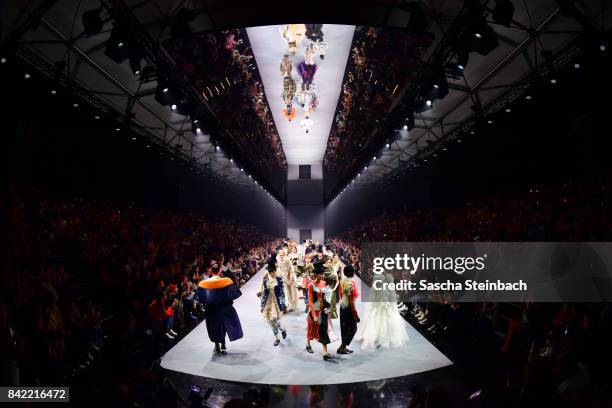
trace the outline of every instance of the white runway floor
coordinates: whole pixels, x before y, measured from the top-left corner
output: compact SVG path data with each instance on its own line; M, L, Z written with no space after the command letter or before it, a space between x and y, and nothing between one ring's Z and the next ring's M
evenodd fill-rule
M320 343L313 342L314 355L305 352L306 317L301 298L298 310L283 316L283 323L288 333L288 338L275 347L271 328L261 319L259 299L256 295L263 275L263 269L242 287L242 295L234 304L240 318L245 337L237 341L227 343L228 354L224 356L214 355L214 344L209 342L204 321L165 354L160 364L163 368L194 375L232 381L266 384L302 385L343 383L369 381L408 375L444 367L453 363L410 325L406 322L406 329L411 340L405 348L386 350L361 351L355 341L350 346L356 353L341 356L333 362L326 362L322 360ZM359 302L357 306L361 317L365 316L365 304ZM340 342L329 344L329 350L334 354ZM335 333L340 334L339 320L333 320Z

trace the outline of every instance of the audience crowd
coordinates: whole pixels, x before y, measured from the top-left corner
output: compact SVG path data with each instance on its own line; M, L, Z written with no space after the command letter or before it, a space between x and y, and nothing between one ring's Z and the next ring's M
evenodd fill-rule
M201 307L193 296L197 283L206 277L216 262L225 274L241 285L257 272L280 242L254 227L229 221L215 221L196 214L143 208L132 205L46 193L34 188L14 188L0 197L0 268L3 283L0 296L1 376L3 384L40 385L69 384L72 379L108 370L106 379L91 379L85 383L88 387L102 386L110 378L116 381L131 379L135 387L144 385L130 377L138 366L154 360L173 342L202 319ZM123 393L122 398L129 402L130 386L121 382L115 389ZM148 348L153 359L141 358Z
M380 138L385 132L380 130L377 137L372 136L380 127L380 119L386 116L398 94L408 84L415 80L417 72L416 67L421 60L421 56L433 39L431 35L410 33L403 30L390 30L372 27L358 26L355 31L352 50L348 62L339 103L332 125L324 158L325 169L341 176L353 170L360 155L355 153L370 150L372 146L379 146L384 142Z
M275 174L274 170L286 169L286 162L280 138L264 93L263 84L258 72L251 46L245 29L235 29L211 33L204 33L166 40L165 46L184 73L191 79L197 89L205 98L225 128L230 132L237 151L243 151L256 169L269 169L271 174Z
M413 302L399 303L401 313L424 333L442 344L446 339L450 358L460 360L470 356L464 368L473 370L473 386L482 388L473 397L486 406L555 406L560 407L607 406L612 399L608 385L612 379L609 368L612 364L612 304L506 303L453 303L443 297L415 298ZM537 186L526 191L475 200L453 208L429 208L393 215L382 215L353 228L330 240L330 244L350 259L359 259L359 242L380 241L610 241L612 228L609 204L612 192L609 181L582 183L575 180L561 184ZM453 405L464 406L468 400L460 395ZM472 367L488 367L485 373L479 373Z

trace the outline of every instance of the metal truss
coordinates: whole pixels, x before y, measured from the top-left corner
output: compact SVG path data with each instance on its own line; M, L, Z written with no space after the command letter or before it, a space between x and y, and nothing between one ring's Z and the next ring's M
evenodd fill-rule
M475 84L471 85L462 76L463 84L449 83L449 89L461 93L462 97L440 116L435 118L427 118L420 114L415 114L415 129L424 131L406 144L399 140L393 141L387 151L385 160L377 160L370 163L367 172L360 171L361 175L346 185L356 188L382 187L392 182L408 168L418 165L419 160L427 160L428 155L436 155L440 149L445 149L444 144L457 138L471 128L480 118L494 113L522 95L532 82L546 73L548 69L547 64L541 61L538 52L539 37L543 34L556 33L561 30L547 30L561 15L561 8L557 7L550 12L539 25L534 26L526 4L524 0L522 2L530 21L529 28L513 20L511 27L529 34L521 42L509 41L498 37L500 41L513 46L502 60L480 78ZM494 77L509 66L518 57L524 57L532 71L514 82L497 85L487 85ZM576 56L581 50L574 41L555 56L553 63L555 68L560 67ZM454 31L451 25L426 64L432 64L437 60L448 60L448 35ZM451 115L470 100L479 110L466 117L460 122L447 120ZM497 90L501 93L491 100L483 107L480 101L480 91ZM405 91L404 98L414 97L420 91L415 84L415 88ZM581 34L582 30L563 30L563 34Z

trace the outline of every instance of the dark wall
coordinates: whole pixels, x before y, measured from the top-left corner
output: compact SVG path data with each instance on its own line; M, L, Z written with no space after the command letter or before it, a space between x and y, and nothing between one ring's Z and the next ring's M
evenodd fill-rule
M583 57L578 60L580 68L576 69L573 62L565 69L555 74L558 80L556 86L545 80L531 89L532 101L521 98L509 106L512 112L508 113L503 109L492 117L494 123L490 126L484 118L477 127L475 135L463 135L461 143L451 142L446 151L409 171L386 187L356 192L350 189L326 207L326 229L329 235L336 234L367 219L384 212L391 214L400 211L435 206L439 207L456 205L474 197L498 195L538 183L550 183L561 182L569 178L598 179L610 171L609 153L612 147L609 119L612 114L612 107L608 100L612 87L609 61Z
M19 66L14 59L0 68L0 83L4 105L1 111L2 127L2 148L0 152L0 182L3 189L11 185L36 185L48 190L122 201L130 201L142 205L198 212L211 217L229 218L256 225L278 236L285 236L285 212L283 206L259 190L231 189L204 176L200 176L181 161L153 146L147 147L148 141L141 137L134 141L130 133L114 131L116 126L104 117L99 120L93 119L97 112L87 107L83 101L77 101L64 89L56 88L48 81L37 77L33 71L31 79L24 79L25 66ZM51 94L51 88L58 90L56 95ZM78 102L80 107L73 107L73 102Z

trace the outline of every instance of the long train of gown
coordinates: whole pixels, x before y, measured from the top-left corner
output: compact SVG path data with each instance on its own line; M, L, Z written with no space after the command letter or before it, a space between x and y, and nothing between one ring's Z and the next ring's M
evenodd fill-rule
M363 349L376 348L379 346L385 348L395 348L405 346L409 340L406 329L406 324L399 312L397 306L395 293L391 291L376 291L371 288L370 293L372 301L368 302L365 316L360 323L357 335L357 340ZM385 273L381 276L377 277L385 282L393 282L393 278L391 274Z

